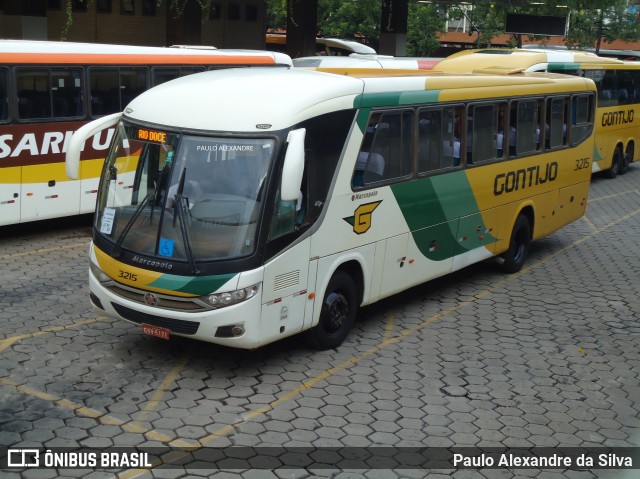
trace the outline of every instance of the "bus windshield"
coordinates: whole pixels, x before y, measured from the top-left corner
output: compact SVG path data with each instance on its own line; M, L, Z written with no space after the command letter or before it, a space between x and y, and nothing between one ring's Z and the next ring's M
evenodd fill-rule
M187 261L197 273L197 263L237 258L249 255L254 252L259 220L264 198L264 183L272 161L276 143L273 138L243 138L184 135L120 123L103 171L96 218L96 230L119 248L164 260Z

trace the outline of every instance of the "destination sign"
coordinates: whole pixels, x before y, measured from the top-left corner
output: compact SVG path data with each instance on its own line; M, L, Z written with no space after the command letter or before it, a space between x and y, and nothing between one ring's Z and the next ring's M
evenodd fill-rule
M137 131L136 139L144 141L159 143L165 143L167 140L167 133L165 132L158 131L141 128L138 128Z

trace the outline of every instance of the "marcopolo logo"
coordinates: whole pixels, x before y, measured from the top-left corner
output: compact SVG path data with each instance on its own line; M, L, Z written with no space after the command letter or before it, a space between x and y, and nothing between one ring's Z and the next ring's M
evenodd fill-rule
M372 213L380 204L382 200L374 202L368 203L359 206L354 212L354 216L343 218L348 224L352 225L354 233L358 234L362 234L368 231L372 225Z

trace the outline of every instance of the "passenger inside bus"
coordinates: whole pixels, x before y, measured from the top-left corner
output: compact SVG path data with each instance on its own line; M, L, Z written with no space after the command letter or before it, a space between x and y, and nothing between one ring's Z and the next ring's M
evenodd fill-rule
M385 162L384 157L379 153L372 150L374 137L378 138L376 143L380 144L382 138L389 129L389 124L381 123L375 126L368 126L361 149L358 156L352 182L352 186L359 187L372 182L380 181L384 177Z

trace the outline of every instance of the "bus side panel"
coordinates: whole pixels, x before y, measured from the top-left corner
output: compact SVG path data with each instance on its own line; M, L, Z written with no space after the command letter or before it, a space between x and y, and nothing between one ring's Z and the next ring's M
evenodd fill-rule
M80 182L80 206L79 210L81 214L88 213L93 213L95 209L97 197L97 193L101 172L104 162L104 158L92 160L84 160L80 162L80 170L79 174Z
M14 224L20 222L21 194L21 182L22 168L18 166L12 167L0 168L0 225Z
M32 165L24 166L22 177L23 182L21 212L21 222L79 214L79 199L80 181L70 181L66 176L64 163L52 163L50 164Z
M495 243L488 244L478 247L477 244L483 244L487 237L493 236L494 227L495 223L498 219L495 214L495 208L488 211L460 218L458 225L457 236L457 240L461 246L471 249L454 257L452 269L454 271L461 269L467 266L489 258L493 255L495 248Z
M292 248L284 252L265 265L262 298L262 312L260 326L260 334L263 344L300 332L305 322L305 314L308 298L307 288L309 284L309 267L310 239L306 239Z
M578 219L584 215L586 208L589 186L588 182L579 184L568 186L559 190L558 199L559 208L556 216L557 226L559 228Z
M383 297L402 291L410 286L411 280L407 273L409 269L407 255L409 233L399 235L382 241L385 243L385 251L381 283L380 295Z

